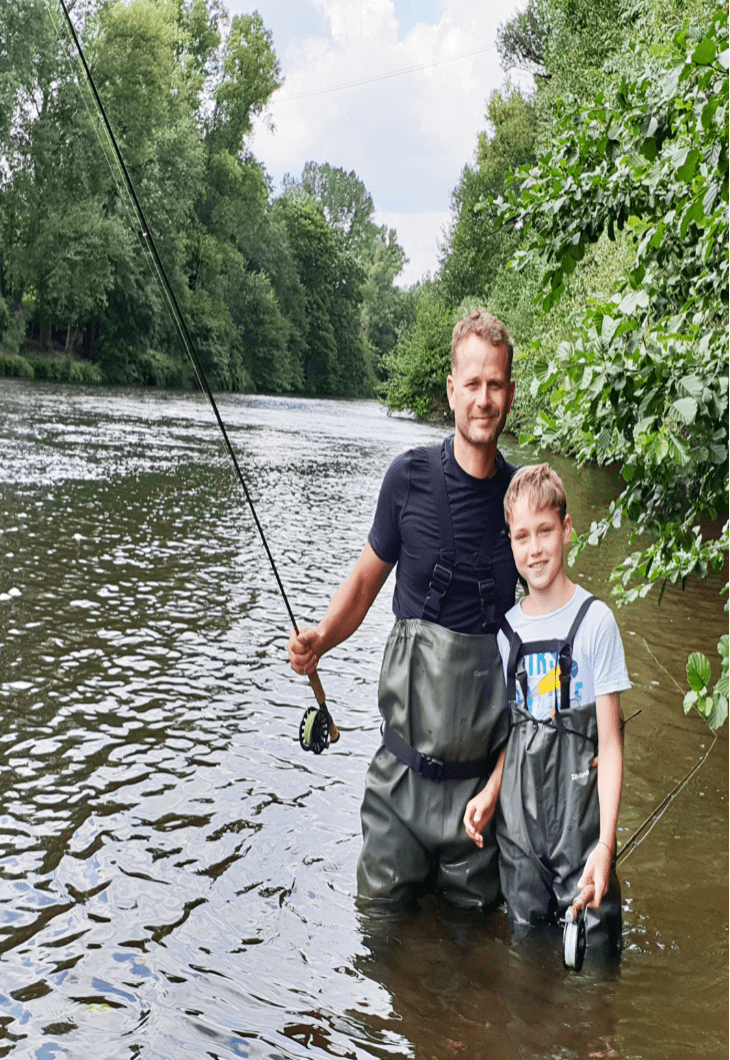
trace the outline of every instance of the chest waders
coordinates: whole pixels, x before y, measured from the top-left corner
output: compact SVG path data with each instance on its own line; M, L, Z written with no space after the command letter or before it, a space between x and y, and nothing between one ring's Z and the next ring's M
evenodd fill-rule
M595 598L590 596L582 605L565 639L522 642L505 618L501 628L510 645L507 686L510 726L496 825L500 854L500 880L510 916L518 923L528 924L546 920L561 921L579 890L577 883L601 832L596 768L592 764L598 749L598 729L595 703L570 706L570 690L573 644L580 624ZM587 909L586 922L588 953L603 960L621 956L621 904L619 883L613 867L608 890L598 910ZM528 691L524 657L539 653L555 653L560 676L554 711L539 720L527 710ZM522 706L516 703L517 682L522 690Z
M467 836L462 820L468 800L484 787L508 735L506 693L496 640L495 585L491 570L491 557L499 531L475 554L464 556L456 552L442 460L443 449L429 450L434 498L440 526L441 548L420 618L397 620L385 646L379 686L379 708L383 718L383 742L369 767L361 813L363 846L358 863L358 895L371 899L407 900L432 890L459 904L478 907L492 906L500 899L497 846L492 825L484 833L484 848L480 850ZM436 622L442 602L453 581L461 581L457 572L468 573L477 608L481 608L483 634L453 632Z

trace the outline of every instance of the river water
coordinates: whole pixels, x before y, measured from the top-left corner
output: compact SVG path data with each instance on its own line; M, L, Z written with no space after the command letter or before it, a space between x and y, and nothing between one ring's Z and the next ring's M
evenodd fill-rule
M564 972L557 933L515 943L503 911L484 918L428 900L416 910L375 918L355 902L362 780L379 738L375 690L383 642L392 621L388 584L358 634L323 660L321 675L342 739L319 757L301 752L296 738L300 719L314 697L286 663L287 614L206 401L196 394L86 389L0 380L0 1056L50 1058L227 1058L410 1057L422 1060L537 1058L639 1060L727 1057L728 765L726 732L647 838L619 867L624 903L624 956L619 971ZM314 623L364 545L382 475L393 457L408 447L439 441L445 431L388 416L376 403L225 396L219 403L298 622ZM715 655L726 621L717 578L617 612L634 689L623 697L624 712L643 711L627 726L620 840L626 839L711 745L702 719L683 715L684 664L691 649ZM614 494L611 474L555 460L565 479L574 523L583 530ZM572 575L608 600L607 575L625 543L619 540L583 555ZM536 455L505 435L503 448L514 461L533 462Z

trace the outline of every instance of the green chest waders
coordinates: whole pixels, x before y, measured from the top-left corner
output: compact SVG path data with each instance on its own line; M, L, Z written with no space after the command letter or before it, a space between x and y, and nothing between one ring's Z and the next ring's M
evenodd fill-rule
M506 695L496 637L491 556L495 541L487 542L481 553L465 559L455 552L440 450L432 450L432 478L443 547L434 571L421 617L397 621L387 641L379 685L379 707L384 720L383 743L369 767L361 812L363 847L358 863L358 894L367 899L406 900L432 890L459 904L478 907L493 906L499 899L498 854L492 825L485 831L482 851L468 838L462 821L468 800L484 787L508 735ZM456 570L470 569L476 608L481 609L484 634L468 634L451 631L437 623L438 611Z
M584 601L565 640L546 640L523 643L505 619L501 629L510 642L507 685L510 725L496 824L502 888L512 919L524 924L562 918L578 892L577 882L600 835L600 812L597 784L597 770L592 764L598 749L598 730L595 703L570 707L570 688L573 643L579 626L594 597ZM516 683L520 683L523 705L529 702L524 657L538 653L556 653L561 689L553 713L539 720L516 701ZM599 910L588 909L586 921L589 954L605 959L621 955L621 919L620 886L613 870L608 891Z

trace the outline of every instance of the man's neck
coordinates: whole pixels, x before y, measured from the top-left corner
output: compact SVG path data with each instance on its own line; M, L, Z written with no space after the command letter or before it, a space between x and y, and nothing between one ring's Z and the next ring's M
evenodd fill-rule
M457 431L454 436L453 445L454 456L458 464L466 473L475 478L481 479L493 477L496 473L496 466L497 444L490 446L476 446L464 439Z

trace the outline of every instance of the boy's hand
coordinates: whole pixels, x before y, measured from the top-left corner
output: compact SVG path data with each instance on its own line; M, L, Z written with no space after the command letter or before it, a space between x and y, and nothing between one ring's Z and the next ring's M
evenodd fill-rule
M599 909L602 899L608 891L612 860L612 851L605 842L599 841L587 860L583 873L578 882L578 886L582 891L592 884L594 891L593 900L588 903L588 908Z
M503 748L492 773L483 790L471 799L467 805L463 820L464 825L468 835L481 850L485 844L481 834L493 816L497 807L506 753L506 748Z
M467 833L479 848L483 848L484 843L482 833L494 814L497 804L498 790L492 793L489 784L483 791L471 799L467 805L463 820Z

